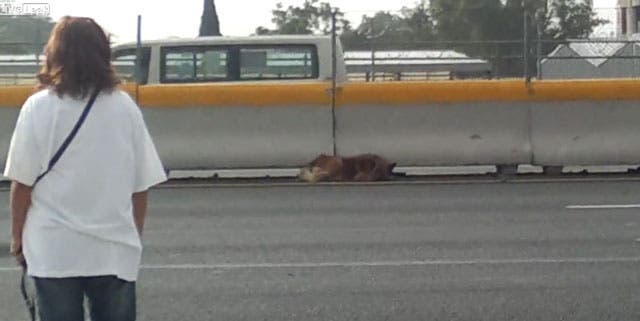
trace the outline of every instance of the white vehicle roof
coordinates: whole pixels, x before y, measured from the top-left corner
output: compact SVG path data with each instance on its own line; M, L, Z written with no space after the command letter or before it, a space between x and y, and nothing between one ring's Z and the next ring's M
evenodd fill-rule
M331 42L331 36L307 35L279 35L275 36L260 36L238 37L220 37L216 36L210 37L186 38L171 38L152 40L146 40L141 43L144 46L177 46L206 45L210 44L221 45L256 44L315 44L319 42ZM136 42L129 42L114 46L114 49L136 47Z

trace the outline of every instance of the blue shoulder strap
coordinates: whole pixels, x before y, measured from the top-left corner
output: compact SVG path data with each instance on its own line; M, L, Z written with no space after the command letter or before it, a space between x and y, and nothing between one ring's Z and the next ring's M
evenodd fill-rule
M47 170L43 173L39 175L33 185L33 187L52 169L61 157L76 135L80 128L84 122L92 107L98 95L100 90L95 90L91 96L80 117L72 130L54 155L49 162Z

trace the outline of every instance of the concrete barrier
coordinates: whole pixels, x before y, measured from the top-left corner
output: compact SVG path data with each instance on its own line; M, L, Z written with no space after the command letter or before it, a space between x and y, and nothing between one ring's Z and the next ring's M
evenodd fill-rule
M635 106L640 100L640 80L593 80L589 81L553 81L535 82L528 85L521 81L499 81L352 83L344 85L337 98L335 142L332 129L333 123L328 82L187 84L140 86L137 96L150 130L167 169L210 169L298 167L321 153L332 154L334 142L338 154L379 153L397 162L402 166L438 166L531 164L544 166L591 165L623 165L640 163L640 128L636 120L640 118L640 109ZM0 167L4 167L10 138L20 106L32 91L31 87L0 87ZM135 87L126 88L135 97Z
M333 145L330 97L327 93L328 82L296 84L264 83L201 84L140 87L139 96L147 124L165 166L168 170L183 169L267 168L274 167L296 167L311 160L319 153L332 153Z
M185 169L296 167L307 162L316 157L318 153L332 153L333 147L331 130L331 111L329 107L308 106L296 107L236 107L222 108L144 108L143 112L149 129L165 167L170 170ZM0 108L0 171L4 168L11 137L19 111L19 108Z
M640 164L640 109L637 101L578 101L574 102L558 102L551 104L535 104L532 109L531 135L533 150L533 164L549 166L588 165L617 165Z
M333 153L332 122L330 97L327 93L327 82L287 85L271 83L259 84L206 84L140 87L138 93L139 101L149 129L165 166L169 170L184 169L296 167L313 159L319 153ZM0 167L4 167L10 139L20 106L31 92L21 87L0 89L0 149ZM125 87L132 96L136 96L135 86Z
M274 167L296 167L313 159L319 153L332 153L332 135L330 130L331 118L331 111L329 107L308 106L292 107L241 107L168 108L148 108L143 110L147 124L165 167L170 170L181 169L265 168Z
M430 104L419 106L348 106L339 108L337 112L336 141L337 153L347 155L372 152L383 155L402 166L448 166L471 165L524 164L531 163L532 153L528 131L529 115L528 103L509 104L499 103Z
M354 154L364 152L380 153L406 166L493 165L532 164L546 166L569 165L623 165L640 163L640 145L637 141L638 133L636 122L640 112L633 107L640 99L640 80L614 80L541 81L527 84L522 81L494 81L355 83L346 84L340 93L335 143L340 154Z

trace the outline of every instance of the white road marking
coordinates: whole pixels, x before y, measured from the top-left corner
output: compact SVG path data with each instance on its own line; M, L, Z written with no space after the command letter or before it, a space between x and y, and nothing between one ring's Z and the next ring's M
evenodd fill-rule
M17 267L0 267L0 272L9 272L18 271L21 269Z
M303 268L330 268L353 267L393 267L416 266L459 266L482 265L510 265L533 264L587 264L610 263L640 263L640 257L613 257L609 258L557 258L543 259L545 258L523 259L485 260L435 260L413 261L395 261L361 262L324 262L294 263L262 263L214 264L178 264L156 265L142 265L141 270L204 270L227 269L264 269ZM12 272L21 270L17 267L0 267L0 272Z
M329 262L307 263L257 263L235 264L195 264L173 265L144 265L140 268L147 270L163 270L167 269L172 270L207 269L248 269L271 268L319 268L354 267L392 267L415 266L454 266L477 265L507 265L530 264L582 264L605 263L640 263L640 257L627 257L623 258L583 258L537 259L517 259L495 260L436 260L414 261L390 261L368 262Z
M631 209L640 208L640 204L612 204L610 205L569 205L565 207L568 209Z

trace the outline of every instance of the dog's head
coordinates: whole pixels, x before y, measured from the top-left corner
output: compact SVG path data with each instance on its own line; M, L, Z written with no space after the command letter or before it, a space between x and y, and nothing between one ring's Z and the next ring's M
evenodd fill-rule
M342 166L342 160L338 157L321 154L307 165L301 168L300 174L297 176L301 179L308 182L314 182L321 181L329 179L334 179L337 174L341 170Z
M318 179L316 175L314 173L314 168L309 166L301 168L298 178L304 181L309 182L316 182Z

